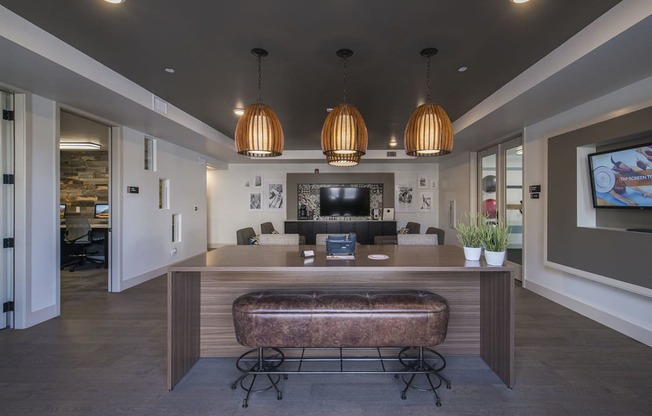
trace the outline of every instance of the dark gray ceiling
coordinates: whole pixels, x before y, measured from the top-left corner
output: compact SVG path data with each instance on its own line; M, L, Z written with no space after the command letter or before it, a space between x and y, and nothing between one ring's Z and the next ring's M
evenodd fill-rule
M237 119L231 109L253 103L256 98L256 60L249 52L252 47L263 47L271 53L263 62L263 100L275 110L284 128L287 150L318 149L326 108L338 104L342 98L342 61L334 54L338 48L351 48L355 54L348 60L347 99L362 112L369 131L370 149L384 149L392 135L402 144L403 129L412 112L425 98L425 61L418 52L425 47L437 47L440 53L432 59L432 97L455 120L563 43L619 2L615 0L536 0L519 5L506 0L441 1L427 0L340 0L319 2L300 0L251 0L229 1L201 0L129 0L121 5L112 5L100 0L0 0L1 4L93 58L228 136L232 138ZM165 67L175 68L176 74L165 73ZM467 65L468 71L461 73L456 70Z

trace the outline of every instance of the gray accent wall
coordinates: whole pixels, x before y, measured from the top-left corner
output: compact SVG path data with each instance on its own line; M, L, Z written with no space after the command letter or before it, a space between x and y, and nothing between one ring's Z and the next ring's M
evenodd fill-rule
M298 184L383 184L383 208L394 208L394 173L288 173L286 178L287 194L287 202L286 206L287 212L287 220L296 220L298 217Z
M626 231L624 229L636 227L652 228L652 210L612 210L600 209L596 211L596 227L577 227L577 147L594 145L601 150L647 142L652 136L652 107L651 107L548 139L548 186L547 260L559 264L647 288L652 288L650 249L652 245L652 234ZM581 192L590 193L590 183Z

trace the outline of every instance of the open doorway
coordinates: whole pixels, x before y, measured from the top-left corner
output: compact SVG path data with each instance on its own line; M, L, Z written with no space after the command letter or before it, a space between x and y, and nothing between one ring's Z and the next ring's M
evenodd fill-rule
M60 110L60 145L60 206L61 234L60 238L61 256L61 270L60 277L62 301L107 292L110 288L110 201L110 151L111 127L65 110Z

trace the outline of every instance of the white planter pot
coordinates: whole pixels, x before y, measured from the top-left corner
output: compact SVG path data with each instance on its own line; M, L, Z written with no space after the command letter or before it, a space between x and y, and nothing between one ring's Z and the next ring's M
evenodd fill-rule
M501 266L503 265L505 258L506 253L505 251L501 252L494 252L485 250L484 252L485 260L488 265Z
M463 247L464 251L465 259L471 261L479 261L481 256L482 250L481 246L477 248L473 247Z

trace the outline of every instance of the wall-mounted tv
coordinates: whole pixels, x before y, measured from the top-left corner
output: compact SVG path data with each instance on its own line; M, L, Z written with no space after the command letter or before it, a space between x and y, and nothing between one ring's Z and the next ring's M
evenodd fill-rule
M109 204L102 203L99 203L95 204L94 214L94 218L99 219L104 219L108 220L109 216Z
M331 187L320 187L320 216L325 217L338 217L342 216L365 217L370 215L370 189L363 187Z
M588 155L591 183L593 207L601 208L652 209L652 142L613 150L595 153Z

